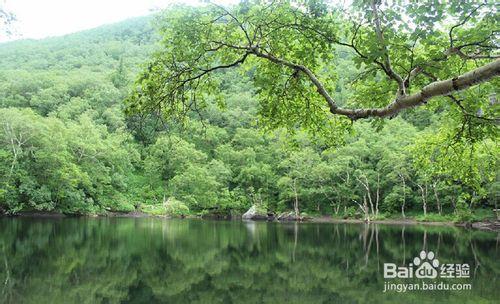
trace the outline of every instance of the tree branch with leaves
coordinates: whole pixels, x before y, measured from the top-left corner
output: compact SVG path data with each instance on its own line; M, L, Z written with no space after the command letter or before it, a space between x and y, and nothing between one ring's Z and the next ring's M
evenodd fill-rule
M261 120L273 127L292 127L301 126L314 129L329 128L332 122L342 124L341 116L354 119L394 117L404 110L417 107L435 99L442 104L447 101L437 97L473 90L479 85L494 94L500 71L500 60L498 56L498 33L495 20L496 8L490 1L478 4L459 1L399 4L382 1L354 1L350 7L335 6L321 1L276 1L245 1L230 7L211 4L202 7L176 6L169 9L159 18L162 38L162 47L152 58L149 64L137 80L135 89L128 101L128 112L133 113L160 109L167 118L182 118L192 109L204 108L208 100L220 92L218 73L224 70L239 67L251 76L258 93ZM335 57L339 50L348 50L353 66L363 72L352 87L356 93L351 99L339 100L335 98L336 74ZM489 110L483 122L497 124L495 112ZM461 113L471 113L468 109L462 108ZM457 21L451 27L450 20ZM382 93L374 94L375 89Z

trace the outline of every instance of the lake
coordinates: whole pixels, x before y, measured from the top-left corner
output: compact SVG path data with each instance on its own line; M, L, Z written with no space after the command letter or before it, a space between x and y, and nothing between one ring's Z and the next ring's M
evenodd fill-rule
M171 220L154 218L0 218L0 303L218 303L479 303L499 303L500 246L499 233L440 226L410 226L318 223L281 223L196 220ZM439 280L448 284L461 283L471 284L471 290L399 291L384 291L385 281L396 284L409 283L421 284L422 279L383 279L384 263L394 263L400 266L408 265L422 251L432 251L441 264L466 264L470 266L469 278L448 278Z

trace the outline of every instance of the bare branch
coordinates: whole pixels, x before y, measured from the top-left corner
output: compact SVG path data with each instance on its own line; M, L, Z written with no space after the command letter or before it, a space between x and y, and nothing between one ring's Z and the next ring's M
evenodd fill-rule
M479 5L474 9L459 23L451 27L450 32L449 30L450 49L454 48L454 46L453 31L457 28L463 26L472 16L477 10L487 4L485 3L483 3Z
M469 117L488 121L496 123L494 124L498 124L500 123L500 119L498 118L490 118L469 113L462 104L461 101L451 94L445 96L449 98L450 98L460 109L463 115Z
M397 82L399 88L397 96L402 96L406 95L405 89L404 82L401 76L394 71L392 67L388 50L385 41L381 27L380 18L378 13L378 9L376 1L372 1L372 8L374 16L375 29L380 45L383 52L384 60L383 68L386 73L389 77Z
M467 60L484 59L495 59L500 58L500 55L491 55L475 54L469 55L471 54L466 54L460 49L462 48L450 48L448 51L449 54L455 54L457 55L463 59Z
M241 64L245 61L249 54L248 52L244 53L243 57L229 64L216 66L206 69L200 69L202 72L196 75L181 81L179 86L177 87L181 87L186 84L192 81L199 79L205 75L209 74L211 72L222 69L225 69L237 66Z
M238 26L243 32L244 33L248 43L250 44L248 45L252 45L252 40L251 40L248 32L245 28L242 22L240 22L238 18L221 5L215 4L216 3L212 3L210 4L218 8L224 12L224 14L229 16L235 21Z

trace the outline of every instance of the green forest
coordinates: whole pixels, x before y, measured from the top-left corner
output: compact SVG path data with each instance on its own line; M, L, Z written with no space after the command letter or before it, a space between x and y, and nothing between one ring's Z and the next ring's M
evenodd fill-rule
M407 217L423 221L472 221L493 217L500 194L498 130L498 40L497 17L489 4L444 4L431 10L419 3L385 10L379 19L376 7L353 6L353 16L375 23L375 30L340 15L321 1L302 1L298 10L292 1L245 1L229 10L216 6L176 6L154 16L137 18L69 35L39 40L22 40L0 44L0 213L14 215L26 212L52 212L73 215L100 215L137 212L164 216L239 216L253 206L260 214L293 212L297 215L372 220ZM453 78L453 91L436 94L426 84ZM402 23L398 9L404 11L422 30L401 27L398 32L388 25ZM479 80L466 80L474 68L478 74L491 72ZM383 108L397 91L396 107ZM350 110L362 106L376 110ZM454 19L443 27L433 25ZM453 50L440 59L445 50Z

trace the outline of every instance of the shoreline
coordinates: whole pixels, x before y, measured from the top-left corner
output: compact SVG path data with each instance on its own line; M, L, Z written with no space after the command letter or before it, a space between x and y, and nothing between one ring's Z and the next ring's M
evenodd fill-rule
M500 232L500 221L491 221L489 220L473 222L466 222L438 221L418 221L409 217L408 219L396 219L374 220L368 223L375 224L391 225L404 226L415 226L419 225L428 226L438 226L459 227L468 229L470 228L479 230L496 232ZM341 219L330 217L313 217L308 221L315 223L341 223L360 224L367 223L363 220L359 219Z
M406 219L393 219L373 220L369 222L375 224L401 225L415 225L422 224L432 226L456 226L460 224L449 221L418 221L411 218ZM361 219L343 219L326 216L324 217L314 217L309 221L319 223L358 223L356 224L364 223L368 223L363 220Z
M206 216L202 217L198 216L176 217L165 215L157 215L144 212L135 211L133 212L109 212L105 214L89 214L85 215L73 214L67 214L52 212L23 212L13 215L0 214L0 217L6 217L13 218L17 217L24 218L47 218L51 219L72 218L86 217L91 218L153 218L174 219L172 218L203 219L232 220L242 220L241 216L227 216L223 217L217 216ZM411 226L421 225L426 226L441 226L469 228L486 231L500 232L500 221L496 220L487 220L468 223L458 223L450 221L418 221L413 218L399 219L391 219L375 220L368 222L372 224ZM330 216L312 216L298 222L303 223L320 223L343 224L367 224L363 219L349 219L337 218ZM264 219L254 220L245 220L247 221L287 223L294 222L289 220L280 221L276 220L269 221Z
M374 220L369 222L369 224L376 224L400 226L438 226L457 227L467 229L472 229L484 231L500 232L500 221L496 220L487 220L472 222L464 222L442 221L418 221L412 218L402 219L394 219ZM322 217L313 217L307 221L309 222L318 223L330 223L337 224L341 223L350 224L364 224L368 223L361 219L343 219L326 216Z

